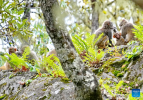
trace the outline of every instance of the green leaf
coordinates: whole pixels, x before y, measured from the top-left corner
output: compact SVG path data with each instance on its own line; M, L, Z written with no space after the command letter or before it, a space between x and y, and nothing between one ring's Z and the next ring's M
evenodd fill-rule
M10 2L8 1L2 5L3 8ZM1 4L1 3L0 2L0 4Z
M1 8L3 4L3 0L0 0L0 8Z
M20 15L24 12L24 10L20 10L20 12L19 10L17 14Z
M124 81L120 81L116 86L116 90L117 92L122 85L123 85Z
M16 29L12 27L9 27L9 29L11 29L13 31L17 30Z
M6 9L10 10L12 8L12 4L10 4Z

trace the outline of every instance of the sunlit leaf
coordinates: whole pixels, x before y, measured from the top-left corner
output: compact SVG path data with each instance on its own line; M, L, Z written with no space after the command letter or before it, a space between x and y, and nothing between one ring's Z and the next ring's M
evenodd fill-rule
M108 14L107 13L104 9L103 12L104 14Z
M3 0L0 0L0 6L1 8L3 4Z
M18 15L21 15L24 11L25 10L20 10L19 12L18 10Z

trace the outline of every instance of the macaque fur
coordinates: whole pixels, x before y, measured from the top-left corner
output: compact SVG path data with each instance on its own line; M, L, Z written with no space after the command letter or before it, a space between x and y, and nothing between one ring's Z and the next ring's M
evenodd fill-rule
M22 55L27 47L29 52L30 52L27 56L26 62L27 61L33 65L34 66L36 61L38 61L38 58L35 52L29 49L31 48L27 45L24 45L24 47L23 45L21 49Z
M50 51L49 51L46 56L46 57L50 57L48 56L53 55L50 59L50 60L54 60L52 61L56 62L54 59L54 57L57 57L57 53L55 49L54 49ZM46 68L44 67L39 71L43 72L47 72ZM47 67L48 63L48 61L46 65Z
M126 45L127 43L126 44L125 40L121 35L121 33L114 33L113 38L116 38L116 42L115 46Z
M133 24L128 22L127 20L123 19L120 23L119 25L121 30L121 33L123 37L124 38L126 43L127 43L132 40L135 40L133 31L131 30L135 28L134 27Z
M97 45L98 49L104 49L106 47L108 39L109 41L109 43L112 47L113 45L111 40L112 38L112 34L114 27L113 28L113 23L111 21L107 20L108 21L105 21L100 29L96 30L94 34L96 35L94 40L98 38L99 35L103 33L103 36L97 41L95 45Z
M49 51L47 55L47 57L53 54L53 56L56 56L57 58L57 54L55 49L54 49L50 51ZM54 60L54 57L51 57L51 60Z

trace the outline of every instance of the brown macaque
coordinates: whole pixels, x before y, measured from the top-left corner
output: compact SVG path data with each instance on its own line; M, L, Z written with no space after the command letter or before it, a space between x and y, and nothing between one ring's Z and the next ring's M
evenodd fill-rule
M26 60L30 63L32 63L30 64L34 66L36 61L38 61L38 58L35 52L29 49L31 48L27 45L23 45L25 46L22 46L21 51L22 55L23 53L27 47L29 52L30 52L28 56L27 54L27 59Z
M119 25L121 30L121 33L123 37L124 38L126 43L127 43L132 40L135 40L133 30L131 29L135 29L134 28L133 24L128 22L127 20L123 19L120 23Z
M5 62L3 66L0 67L0 70L7 70L11 69L11 67L9 63L7 62Z
M98 49L104 49L106 47L108 39L109 41L109 46L113 46L111 39L112 39L112 35L114 27L113 28L113 23L110 21L108 20L104 22L101 28L95 31L94 34L96 35L95 38L96 40L100 34L104 33L104 35L97 41L95 45L97 45Z
M116 42L115 46L126 45L125 39L121 36L121 33L114 33L113 38L116 38Z
M0 70L7 70L11 69L11 67L9 63L7 62L6 61L4 65L0 67ZM10 47L8 50L9 54L15 53L17 56L17 49L14 47Z
M19 57L22 57L22 52L20 51L16 51L16 55Z
M54 48L53 50L49 51L47 55L47 57L53 54L53 57L51 57L51 60L54 60L54 56L58 57L57 56L57 54Z
M54 49L50 51L49 51L46 56L46 57L50 57L48 56L53 55L50 59L51 60L53 60L56 64L56 60L55 62L54 57L57 57L57 54L55 49ZM44 67L41 69L39 70L42 72L47 72L46 68ZM47 67L48 65L48 61L46 65Z
M9 54L16 53L17 49L14 47L10 47L9 50Z

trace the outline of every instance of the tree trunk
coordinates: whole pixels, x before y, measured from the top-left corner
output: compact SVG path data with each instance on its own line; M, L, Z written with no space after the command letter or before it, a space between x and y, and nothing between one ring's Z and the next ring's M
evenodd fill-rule
M24 14L22 18L22 20L27 19L27 23L26 26L29 27L30 30L30 23L29 25L30 21L30 17L31 9L31 5L29 0L26 0L26 5L24 10ZM22 36L21 41L22 39L22 44L25 45L30 45L31 38L30 37L24 38Z
M91 3L92 9L92 22L91 29L91 33L92 35L95 31L96 30L98 29L99 25L99 14L97 9L95 9L95 4L96 0L91 0L92 5Z
M75 99L78 100L102 100L102 98L98 83L96 78L95 77L94 73L89 70L88 69L84 64L81 59L77 53L73 44L71 40L69 35L65 29L64 24L64 19L59 6L57 0L39 0L41 5L41 7L45 21L46 28L47 32L52 40L56 50L58 58L59 58L66 75L74 83L75 87Z

